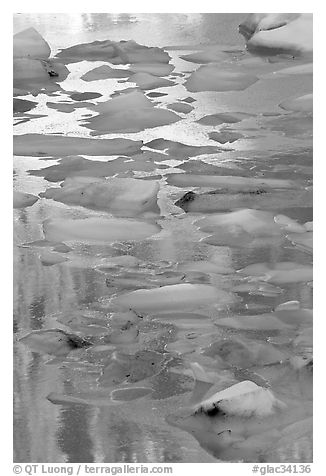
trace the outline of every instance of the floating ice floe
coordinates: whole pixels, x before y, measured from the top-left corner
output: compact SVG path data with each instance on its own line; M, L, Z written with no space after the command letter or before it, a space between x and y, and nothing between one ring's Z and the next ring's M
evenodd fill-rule
M170 64L162 63L137 63L135 64L131 64L129 67L128 71L129 71L133 73L147 73L154 76L167 76L174 70L174 66Z
M204 64L209 63L219 63L230 60L230 56L227 52L222 50L220 46L216 45L206 47L206 48L201 51L199 51L185 55L180 56L181 59L194 63Z
M144 180L131 178L115 178L105 179L89 177L72 177L66 179L61 186L61 188L51 188L46 190L41 197L50 198L68 205L80 205L85 207L108 211L114 214L122 216L135 216L149 210L157 212L159 211L157 204L157 196L159 189L159 183L155 181Z
M295 98L286 100L280 103L279 106L283 109L292 111L297 112L305 112L312 113L313 111L313 94L305 94L307 95L297 97Z
M263 282L245 282L247 283L238 284L232 288L233 291L239 293L248 293L251 295L272 296L276 296L282 293L283 291L282 289L273 285L269 283Z
M91 43L86 43L77 45L61 50L56 56L67 63L71 63L81 61L106 61L112 64L154 63L169 63L170 57L167 52L160 48L141 45L132 40L116 42L109 40L104 40L102 41L95 41Z
M55 182L64 180L68 177L109 177L118 174L123 174L138 171L145 171L149 172L161 167L161 165L155 163L153 159L158 158L145 152L140 154L135 155L131 161L129 157L121 157L108 161L101 161L89 160L82 157L67 157L60 160L59 164L43 168L44 169L29 170L30 174L43 177L50 182Z
M108 65L103 65L89 71L82 76L81 75L81 79L88 82L107 79L128 78L132 74L129 70L118 68L112 68Z
M299 14L274 14L266 14L252 14L240 25L239 30L247 39L247 48L257 53L268 54L272 54L287 53L293 55L311 54L313 48L312 21L313 15L309 13Z
M218 340L214 342L207 347L203 349L201 353L206 356L213 358L213 359L220 358L228 365L246 369L255 366L261 367L279 363L287 359L287 355L278 349L270 343L260 342L257 343L243 338L233 337L235 338L227 338Z
M228 143L232 143L243 137L243 135L239 133L226 130L221 130L223 131L217 132L214 131L208 134L210 139L223 144Z
M96 217L91 217L83 219L53 219L46 220L43 224L43 229L46 240L53 241L69 241L84 242L92 244L107 243L111 243L117 241L141 241L153 235L157 234L160 230L160 226L143 221L129 219Z
M155 289L142 289L118 296L113 299L112 303L123 308L133 309L138 312L143 312L150 313L160 311L168 312L172 310L197 309L197 308L212 305L223 308L229 303L234 302L235 298L232 294L218 289L210 285L196 284L190 284L180 284L165 286Z
M44 266L50 266L61 263L67 261L68 257L67 259L66 257L61 255L60 253L47 251L43 251L40 255L40 260Z
M278 330L280 331L287 328L305 326L311 326L312 324L313 315L312 310L303 308L299 309L283 309L275 310L274 312L250 316L241 316L217 319L214 323L218 326L236 329L249 330L273 331Z
M78 336L66 332L60 329L51 329L47 330L34 331L19 340L30 347L32 351L59 356L64 356L73 350L89 346L90 342Z
M305 282L311 281L313 278L313 269L312 265L304 265L293 262L281 262L272 264L264 263L257 263L246 267L238 271L241 274L251 276L251 280L264 281L269 283L278 284Z
M313 203L313 194L312 190L275 191L258 188L256 190L248 191L239 191L239 193L223 193L223 190L218 190L202 193L188 192L177 201L175 205L181 208L186 212L199 212L210 213L214 212L234 209L243 207L255 209L270 210L274 210L281 207L286 203L287 208L291 207L312 207ZM298 224L297 229L302 226Z
M51 51L49 45L39 33L32 27L15 34L13 37L13 54L14 58L21 58L23 57L41 59L47 59L50 55Z
M294 75L313 74L313 63L303 63L305 64L300 64L279 70L274 72L269 75L269 77L274 77L292 75Z
M281 232L279 226L274 221L272 213L258 210L245 209L223 214L215 214L203 219L198 220L196 224L203 232L217 232L222 228L224 232L228 231L231 233L238 233L241 231L257 236L272 235L280 235Z
M13 208L23 208L31 206L38 200L38 197L34 195L17 191L13 191Z
M181 271L186 273L195 271L197 272L219 274L232 274L234 270L232 268L228 267L209 261L202 260L200 261L190 261L183 263L178 264L177 269Z
M168 104L168 108L176 112L186 114L190 113L194 108L194 107L186 103L177 102L177 103Z
M221 66L220 64L211 64L201 67L190 75L190 76L184 84L187 90L191 92L212 91L220 92L227 91L237 91L246 89L257 81L259 81L257 77L251 74L242 71L238 66L232 67L228 67L225 65Z
M23 156L47 156L58 157L83 154L84 155L97 156L116 155L120 154L127 155L132 155L138 152L142 146L142 141L134 141L127 139L96 139L77 137L72 137L56 135L36 134L24 134L14 136L13 151L14 155Z
M237 416L245 418L252 417L262 418L274 414L277 410L284 409L286 405L275 397L269 389L261 387L250 381L242 381L205 399L199 403L197 407L194 409L195 413L203 412L209 415L218 415Z
M199 124L210 126L214 126L226 123L229 124L237 123L252 116L251 114L240 112L235 112L233 113L220 113L209 115L207 115L203 117L197 121Z
M171 86L175 85L175 82L146 72L138 72L129 77L128 81L132 83L136 83L139 88L143 90L150 90L158 88Z
M188 145L173 141L165 139L155 139L145 144L147 148L148 147L153 149L164 150L169 155L181 159L187 157L191 157L198 156L204 154L214 154L222 152L218 147L210 146L194 146Z
M285 237L289 240L296 246L304 251L309 252L307 253L312 253L313 247L313 232L308 231L305 233L300 234L292 233L289 234Z
M280 179L258 178L234 176L220 176L206 175L184 174L170 174L167 178L167 184L182 187L192 186L197 187L216 187L240 190L242 189L249 190L256 190L261 187L262 188L266 187L271 188L293 188L295 184L290 180Z
M75 101L85 101L98 98L102 96L102 94L95 92L76 92L71 94L70 93L70 98Z
M109 100L91 108L100 114L87 120L83 125L99 133L118 132L126 132L130 133L142 131L146 128L151 128L173 123L181 119L180 117L173 112L165 109L154 107L153 103L140 91L135 91L127 93L122 93Z
M282 230L292 233L304 233L307 231L305 227L297 222L297 221L290 218L284 215L276 215L274 218L275 223L279 225Z
M13 112L16 113L18 112L23 113L31 110L37 106L37 103L32 101L15 98L14 97L13 104Z

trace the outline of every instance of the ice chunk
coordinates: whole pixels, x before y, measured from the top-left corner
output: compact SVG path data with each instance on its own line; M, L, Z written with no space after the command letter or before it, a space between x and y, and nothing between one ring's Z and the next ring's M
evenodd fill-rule
M83 80L89 82L98 80L102 80L114 78L129 78L132 73L129 70L116 68L112 68L108 65L103 65L93 69L84 74L81 78Z
M178 115L168 110L154 107L151 101L140 91L135 91L127 93L123 93L109 100L94 107L93 109L100 114L87 120L84 126L100 133L113 132L139 132L146 128L150 128L173 123L181 119Z
M37 106L37 103L32 101L27 100L19 99L14 98L13 103L13 113L21 112L23 113L31 110Z
M23 89L33 93L34 94L42 90L53 91L60 89L60 86L56 83L63 80L68 76L69 72L67 68L61 64L43 60L33 59L27 58L15 58L13 62L13 82L14 88Z
M303 233L301 234L291 233L285 237L288 239L296 246L301 249L309 253L312 253L313 247L313 233L312 231L310 232Z
M237 271L242 274L255 277L259 281L264 281L275 284L295 283L298 282L311 281L313 278L313 267L310 265L304 265L293 262L279 262L272 265L265 263L257 263Z
M169 63L170 57L163 49L156 47L149 47L141 45L132 40L116 42L108 40L102 41L95 41L91 43L86 43L77 45L61 50L56 56L68 63L80 61L106 61L113 64L154 63Z
M92 108L93 104L88 102L64 102L56 103L52 102L48 102L47 101L46 106L51 109L54 109L61 112L68 113L75 111L78 108L88 108L88 109Z
M210 126L214 126L219 125L225 123L231 124L240 122L244 119L251 117L251 114L244 113L240 112L236 112L234 113L221 113L209 115L203 117L197 121L200 124Z
M42 196L56 200L69 205L80 205L85 207L108 211L114 214L122 216L135 216L148 210L159 211L157 204L157 194L159 190L159 183L155 181L145 181L140 179L128 178L112 178L107 180L88 177L74 177L66 179L60 188L49 188Z
M62 159L59 164L35 170L29 170L30 174L43 177L47 180L53 182L65 180L65 178L73 176L76 177L108 177L117 174L131 173L131 171L144 171L149 172L161 167L161 165L155 163L148 154L145 152L133 157L137 160L131 160L126 157L120 157L106 162L104 161L97 161L85 159L81 157L69 157ZM153 180L151 176L149 180Z
M167 184L182 187L192 186L197 187L216 187L240 190L256 190L260 188L291 188L295 186L293 181L284 179L254 178L250 177L230 176L197 175L193 174L170 174L167 178Z
M237 233L243 230L245 232L256 236L273 235L278 235L281 233L279 228L273 219L273 214L268 212L259 211L259 210L245 209L223 214L214 214L207 218L202 219L196 222L196 224L202 231L209 232L217 232L222 228L224 232Z
M221 308L234 301L234 296L230 293L214 288L213 286L200 284L177 284L148 290L146 289L137 290L126 294L123 294L113 299L112 303L123 308L132 309L136 311L150 313L160 311L168 312L174 310L196 309L205 306L214 305Z
M219 132L212 131L214 132L209 133L209 138L213 140L223 144L228 143L232 143L243 137L243 135L239 133L226 130L223 130Z
M50 55L51 51L49 45L44 39L35 29L31 27L22 31L18 33L13 36L13 54L14 58L20 58L24 57L42 59L47 59Z
M278 105L283 109L298 112L305 112L312 113L313 111L313 95L311 94L306 94L306 95L287 100L283 101Z
M181 113L187 114L191 112L194 108L191 105L183 103L171 103L173 104L168 104L167 108L171 109L176 112Z
M227 91L237 91L246 89L257 81L259 81L257 77L248 73L244 72L238 67L228 67L223 65L223 67L219 64L210 64L205 66L201 66L199 69L192 73L185 83L186 89L191 92L212 91L220 92Z
M178 270L186 273L195 271L196 272L219 274L229 274L233 273L233 269L229 267L222 266L216 263L208 261L202 260L200 261L189 261L178 265Z
M188 192L177 201L175 205L181 208L186 212L199 212L210 213L214 212L234 209L243 207L255 209L272 210L283 207L286 202L287 208L294 207L312 207L313 201L313 194L311 190L276 191L266 190L263 188L257 188L256 190L248 191L241 191L238 193L223 193L223 190L218 190L202 193ZM192 165L187 162L188 167L182 166L177 167L184 169L192 168ZM209 172L213 173L214 171L211 166L209 170L201 170L206 173ZM198 172L201 173L197 160L195 164L197 168L199 168Z
M142 146L142 141L134 141L127 139L96 139L77 137L72 137L56 135L36 134L25 134L14 136L13 151L14 155L23 156L47 156L58 157L82 154L84 155L97 156L118 155L116 154L132 155L138 152Z
M313 74L313 63L304 63L306 64L301 64L294 66L293 66L286 68L274 72L269 76L275 77L289 75Z
M247 292L251 295L272 296L277 296L277 295L282 293L283 291L282 289L271 284L267 283L256 282L252 283L253 282L246 282L248 283L243 283L235 286L232 290L235 292Z
M286 358L285 354L269 343L259 342L258 343L241 338L227 338L216 341L209 345L202 353L204 355L215 359L219 357L228 365L245 369L254 366L262 366L274 364L281 362Z
M259 331L273 331L286 329L292 327L279 319L275 313L268 313L270 314L265 314L250 316L245 316L222 318L218 319L214 322L218 326L234 329L244 330Z
M277 223L280 227L283 230L294 233L305 233L306 231L304 225L300 225L297 221L290 218L284 215L276 215L274 218L275 223Z
M102 96L102 94L95 92L85 92L79 93L81 92L75 92L77 93L72 93L70 96L72 100L77 101L81 101L98 98Z
M17 191L13 191L13 208L23 208L31 206L38 200L38 197L34 195Z
M129 82L136 83L138 87L143 90L150 90L158 88L163 87L173 86L175 84L173 81L163 78L144 72L139 72L134 74L129 78Z
M291 309L288 307L286 308L276 308L273 314L284 323L287 325L301 325L303 324L312 326L313 315L313 311L309 309Z
M65 356L71 351L78 348L87 347L91 344L88 341L75 335L69 334L60 329L50 329L46 330L34 331L19 340L30 347L32 351L42 353L59 356Z
M157 234L160 230L160 226L139 220L96 217L82 219L53 219L46 220L43 224L43 229L46 240L53 241L69 241L84 242L92 244L106 243L110 243L118 241L141 241L151 236Z
M274 414L276 410L283 409L285 404L276 399L270 390L266 388L257 385L251 381L242 381L222 391L218 392L202 401L195 409L195 413L202 412L213 415L223 414L244 417L246 418L254 416L260 418Z
M189 54L180 56L181 59L194 63L204 64L209 63L219 63L224 61L229 60L230 57L227 52L223 51L217 46L208 46L204 50Z
M63 256L59 253L55 253L48 251L43 251L40 255L40 259L43 265L47 266L51 266L57 264L67 261L67 258Z
M284 310L296 310L300 309L300 305L299 301L288 301L279 305L275 308L275 311Z
M307 222L303 225L306 231L312 232L313 230L313 221L309 221L311 222Z
M136 64L132 64L129 66L129 70L133 73L137 73L141 72L143 73L147 73L154 76L167 76L174 70L174 66L170 64L160 63L138 63Z
M153 392L154 391L150 388L142 387L133 387L129 388L123 388L112 391L111 396L111 398L115 401L130 401L141 398Z
M169 140L163 139L155 139L145 144L149 148L161 150L166 150L167 154L176 158L181 159L188 157L198 156L204 154L216 154L222 152L218 147L210 146L193 146Z

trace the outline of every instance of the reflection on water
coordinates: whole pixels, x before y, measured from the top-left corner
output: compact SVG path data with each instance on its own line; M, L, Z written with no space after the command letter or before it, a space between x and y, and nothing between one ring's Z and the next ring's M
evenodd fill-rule
M188 337L184 329L159 320L141 323L139 340L130 346L114 346L97 336L98 327L106 326L108 313L114 311L109 299L118 289L106 286L106 275L94 269L110 257L125 254L136 257L143 263L139 272L145 278L165 269L171 272L177 264L211 259L213 254L223 268L231 269L228 274L191 273L188 282L210 284L225 291L232 291L239 278L234 271L256 263L274 264L287 262L311 265L311 253L292 245L283 235L273 242L266 239L257 247L242 244L215 246L200 240L205 236L194 223L203 214L193 213L183 214L173 203L192 187L185 189L167 186L162 179L159 196L161 232L155 237L139 242L127 242L98 246L75 243L67 261L54 266L45 266L40 259L42 247L23 245L43 238L42 223L49 218L78 218L98 214L78 206L72 207L47 199L40 199L31 207L14 210L14 362L14 458L15 462L153 462L217 462L219 457L196 429L172 426L166 418L187 405L193 381L189 367L195 347L207 345L202 339L214 330L215 337L237 335L236 331L224 331L213 325L210 319L197 320ZM118 136L146 142L160 137L193 145L213 145L206 134L215 128L203 128L196 121L204 115L232 111L251 113L244 121L230 125L247 137L232 144L226 144L219 154L205 155L203 167L210 163L238 168L240 175L294 180L296 190L311 185L312 148L311 117L300 113L281 114L278 104L292 94L303 95L311 90L311 77L272 78L273 71L289 66L284 58L280 63L263 62L248 55L248 67L263 79L244 91L216 93L207 92L195 94L194 111L176 124ZM106 39L133 39L141 44L162 46L184 45L170 52L178 74L185 74L198 66L180 59L192 46L207 44L229 45L243 51L244 44L236 29L246 14L170 14L110 13L41 14L15 14L14 33L33 25L51 45L53 55L59 49L80 43ZM152 389L151 394L130 403L111 403L110 388L98 384L104 368L110 365L113 351L135 354L137 348L162 352L167 360L162 371L135 385ZM287 301L299 301L301 307L312 309L312 283L303 281L281 283L281 293L240 293L235 297L233 307L221 309L203 308L200 313L211 318L264 313ZM90 349L76 348L65 358L33 352L19 340L32 331L59 328L72 331L65 323L70 318L80 330L89 325L93 345ZM47 107L48 96L40 93L35 111L47 115L15 126L15 133L58 133L87 136L89 132L76 123L86 111L63 114ZM71 74L61 85L64 91L49 100L56 101L64 96L66 91L100 91L106 101L113 89L129 87L112 80L83 83L79 76L103 63L84 62L68 65ZM28 170L54 164L53 160L28 157L15 157L14 185L16 190L38 194L52 185L43 178L27 174ZM311 440L306 437L276 450L271 457L275 461L311 461ZM310 402L310 377L298 386L296 379L283 387L284 399L301 398L304 406ZM302 223L312 221L312 207L284 204L273 213L283 214ZM168 94L159 100L163 106L190 95L182 85L181 76L176 76L176 86L161 89ZM179 338L184 346L194 346L185 366L181 355L163 352L167 345L175 345ZM244 336L256 344L266 340L266 336L258 332ZM62 402L62 396L80 399ZM265 378L276 378L272 370ZM291 337L286 333L273 339Z

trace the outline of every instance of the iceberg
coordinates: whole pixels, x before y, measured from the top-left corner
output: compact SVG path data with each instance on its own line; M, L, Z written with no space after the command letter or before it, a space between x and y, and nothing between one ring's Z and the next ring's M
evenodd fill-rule
M18 33L13 36L13 58L28 58L45 59L49 58L51 52L50 48L48 44L40 34L35 29L31 27L22 31Z
M300 14L296 13L291 14L281 13L277 14L273 13L269 14L252 14L239 26L239 30L247 39L247 49L255 53L271 55L283 53L295 56L302 55L311 55L313 47L313 15L309 13Z
M269 416L275 413L276 410L284 409L286 405L282 402L278 400L268 388L260 387L253 382L246 380L238 383L226 389L216 393L202 401L195 407L194 412L197 413L203 412L210 415L231 415L246 418L254 416L260 418Z

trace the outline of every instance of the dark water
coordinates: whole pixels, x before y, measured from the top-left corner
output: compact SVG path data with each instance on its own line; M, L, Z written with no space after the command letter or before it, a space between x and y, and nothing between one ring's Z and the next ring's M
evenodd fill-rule
M111 256L127 254L140 259L145 277L166 269L177 277L177 264L210 259L214 253L223 267L233 270L230 274L188 274L188 282L210 284L229 292L240 282L235 271L252 264L288 262L311 266L312 255L283 237L279 240L247 246L227 242L217 246L200 240L205 236L194 224L195 219L205 216L205 212L184 214L172 204L193 187L168 187L162 179L159 197L161 234L156 237L137 243L131 241L104 246L74 245L67 262L47 267L39 259L41 248L20 246L25 243L43 239L42 224L48 218L103 216L97 212L43 198L31 207L14 210L14 461L22 462L212 462L226 459L241 460L242 454L220 454L203 435L208 427L214 433L214 421L180 419L180 409L186 408L194 384L189 363L197 361L228 381L245 379L243 375L203 359L201 355L181 351L187 342L199 349L222 337L238 337L254 345L271 340L291 358L296 355L290 344L302 328L270 335L259 331L243 333L214 326L215 318L237 315L253 315L271 312L280 304L289 301L299 301L301 308L312 309L312 288L310 280L276 284L282 291L276 294L234 293L235 302L218 313L212 306L195 311L208 317L179 325L178 320L150 317L139 325L140 336L137 344L109 346L90 324L93 320L103 330L110 312L110 296L126 291L123 285L107 287L104 274L93 269ZM168 94L158 99L162 106L188 96L195 97L194 110L178 123L131 134L111 134L103 137L125 137L146 142L160 138L196 146L217 145L207 135L214 127L204 129L196 121L203 116L224 112L241 112L249 114L246 120L230 126L246 137L224 147L223 152L214 156L205 155L203 167L210 163L231 168L230 174L292 180L297 191L312 184L312 126L309 114L283 112L277 105L292 95L300 96L311 92L311 75L273 76L273 72L294 64L288 58L274 64L255 57L252 67L261 80L243 91L188 93L180 81L175 87L158 89ZM14 33L33 25L44 37L55 53L61 48L84 42L106 39L133 39L141 44L159 46L179 46L168 50L177 73L193 71L199 65L181 60L179 56L198 49L198 45L217 44L244 51L244 41L237 32L237 25L244 19L245 14L15 14ZM138 349L157 352L163 360L158 369L129 387L149 387L152 393L131 402L112 402L108 397L113 388L125 388L126 384L108 385L103 378L103 369L109 364L114 351L133 355ZM301 413L287 412L290 423L303 420L310 412L312 382L310 372L298 373L289 365L266 368L258 363L251 371L272 382L271 389L287 402L303 409ZM47 107L46 101L58 102L61 98L41 95L23 97L38 102L32 113L46 116L15 125L15 134L52 133L87 137L89 131L77 124L84 110L66 114ZM43 352L35 351L19 340L30 332L58 328L82 334L90 333L96 346L74 350L67 356L55 358ZM27 174L28 170L53 165L55 161L17 155L14 159L14 189L36 195L53 185L41 177ZM60 85L66 91L97 91L107 100L113 91L125 87L113 80L86 83L80 80L81 75L99 65L88 62L67 64L71 74ZM268 461L311 461L311 435L307 434L293 443L291 437L282 446L261 452ZM302 202L298 207L285 201L269 211L288 216L302 224L312 220L312 208ZM189 173L196 173L196 156L189 167ZM191 340L185 337L186 332L194 333ZM172 426L171 415L177 415ZM136 176L147 176L140 171ZM195 188L198 193L206 190Z

